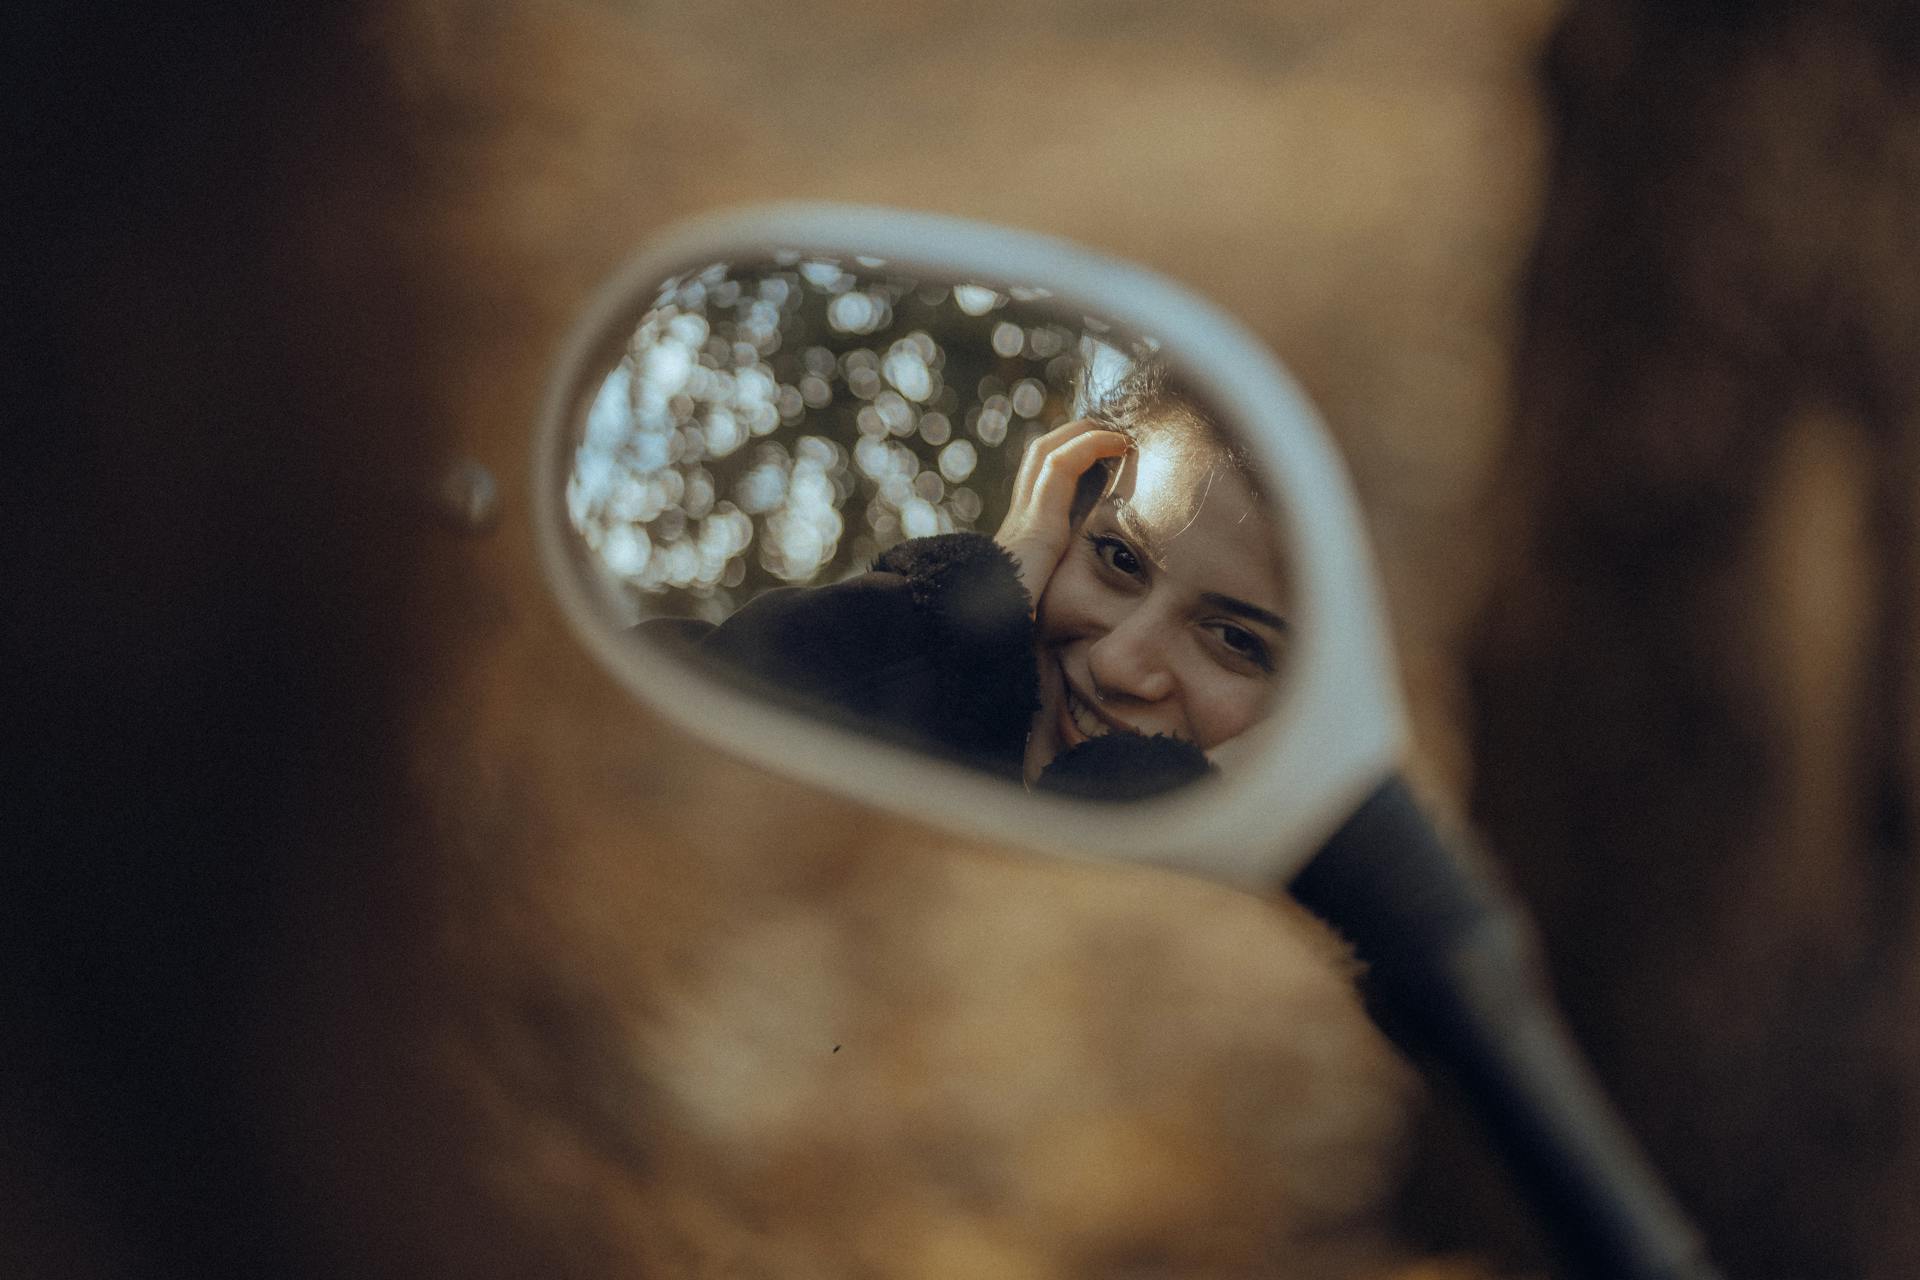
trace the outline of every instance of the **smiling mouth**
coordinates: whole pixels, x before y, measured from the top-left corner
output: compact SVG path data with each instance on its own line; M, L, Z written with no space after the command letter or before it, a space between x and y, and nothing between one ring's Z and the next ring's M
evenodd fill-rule
M1070 684L1065 684L1064 689L1064 721L1073 732L1068 737L1078 740L1068 744L1076 746L1078 742L1099 737L1115 731L1115 727L1103 718L1084 700L1078 696Z

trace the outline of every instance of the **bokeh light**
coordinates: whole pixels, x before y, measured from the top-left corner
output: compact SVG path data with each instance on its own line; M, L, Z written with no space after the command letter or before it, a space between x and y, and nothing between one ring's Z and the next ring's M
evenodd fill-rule
M878 554L902 539L958 530L993 531L1002 515L1025 442L1069 417L1080 380L1126 357L1095 335L1108 327L1060 313L1043 291L909 279L865 257L844 262L787 255L768 265L717 264L666 282L588 408L566 493L571 521L610 578L630 589L638 615L721 619L754 594L774 586L835 581L865 570Z

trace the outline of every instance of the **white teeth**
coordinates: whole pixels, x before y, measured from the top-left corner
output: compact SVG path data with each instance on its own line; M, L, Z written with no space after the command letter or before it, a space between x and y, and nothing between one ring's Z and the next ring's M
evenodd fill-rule
M1067 693L1067 704L1074 727L1084 736L1090 738L1102 736L1111 731L1109 725L1097 717L1070 689Z

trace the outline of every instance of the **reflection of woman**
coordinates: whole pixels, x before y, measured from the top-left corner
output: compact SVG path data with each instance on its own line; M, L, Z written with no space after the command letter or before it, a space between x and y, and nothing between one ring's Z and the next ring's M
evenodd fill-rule
M1009 513L995 538L964 532L907 541L882 554L871 572L834 586L768 592L693 640L700 654L748 673L765 686L899 740L1046 788L1116 798L1151 794L1205 774L1210 753L1258 721L1269 699L1285 642L1283 580L1269 521L1246 475L1207 414L1153 365L1126 377L1086 415L1036 439L1023 456Z

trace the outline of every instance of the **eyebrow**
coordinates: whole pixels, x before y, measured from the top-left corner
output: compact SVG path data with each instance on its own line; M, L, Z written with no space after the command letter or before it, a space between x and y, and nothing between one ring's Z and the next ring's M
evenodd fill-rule
M1199 597L1208 607L1243 619L1261 624L1277 632L1286 633L1291 629L1285 618L1271 611L1237 597L1215 592L1202 592ZM1126 499L1110 498L1115 520L1135 543L1140 552L1158 568L1164 569L1164 562Z
M1268 610L1235 597L1213 592L1202 592L1200 599L1214 609L1262 624L1283 634L1289 630L1289 625L1284 618Z

